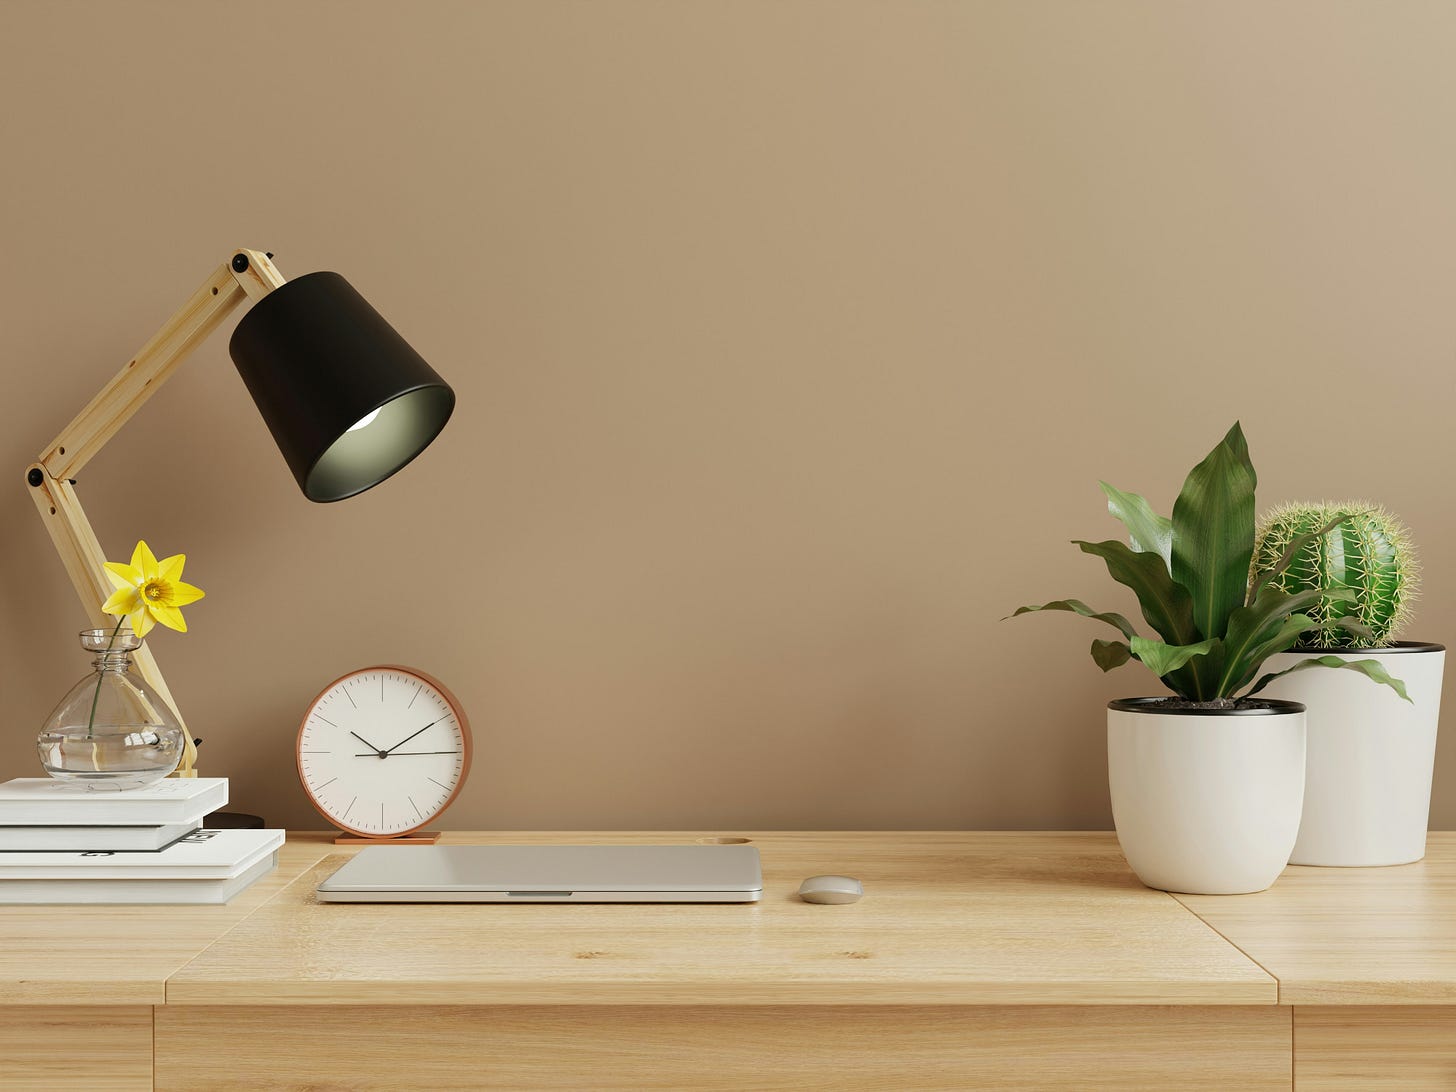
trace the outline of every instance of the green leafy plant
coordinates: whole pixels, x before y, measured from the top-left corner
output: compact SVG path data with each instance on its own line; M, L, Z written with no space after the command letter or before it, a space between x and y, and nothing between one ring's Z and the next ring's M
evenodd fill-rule
M1325 599L1305 611L1315 626L1300 637L1301 646L1328 648L1386 647L1408 621L1418 584L1418 567L1408 531L1402 522L1381 506L1361 502L1288 504L1273 509L1259 522L1253 568L1272 568L1298 539L1304 543L1295 549L1289 562L1270 583L1290 595L1313 588L1346 589L1354 594L1347 604ZM1340 626L1340 615L1356 617L1367 632L1354 632Z
M1250 572L1255 546L1255 472L1240 425L1236 422L1219 444L1188 475L1169 518L1156 514L1144 498L1101 482L1110 513L1126 526L1130 542L1074 540L1083 552L1103 559L1112 578L1135 592L1145 621L1158 636L1143 638L1123 615L1095 611L1079 600L1067 599L1017 609L1012 616L1047 610L1068 611L1106 623L1121 632L1123 640L1093 640L1090 654L1104 672L1136 659L1148 666L1179 699L1224 709L1258 692L1280 675L1315 667L1357 670L1409 699L1404 686L1373 659L1346 661L1335 656L1311 657L1284 671L1258 675L1268 657L1288 649L1316 623L1307 611L1321 604L1353 602L1357 595L1352 589L1316 587L1286 592L1276 583L1303 547L1336 524L1293 535L1285 551L1266 567ZM1342 615L1331 624L1355 634L1369 633L1356 619Z

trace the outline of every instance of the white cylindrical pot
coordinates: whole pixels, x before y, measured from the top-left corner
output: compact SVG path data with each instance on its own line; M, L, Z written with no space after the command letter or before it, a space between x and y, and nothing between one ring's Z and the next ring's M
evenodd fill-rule
M1305 709L1293 701L1269 701L1256 708L1227 710L1167 709L1160 698L1133 698L1109 702L1108 723L1109 782L1116 830L1123 852L1138 878L1147 886L1168 891L1205 894L1240 894L1268 889L1287 864L1298 832L1305 778Z
M1302 822L1291 863L1330 866L1383 866L1419 861L1425 853L1445 651L1442 645L1402 641L1388 648L1360 650L1315 650L1278 654L1265 662L1266 671L1284 670L1314 656L1335 655L1344 660L1375 659L1392 675L1405 683L1411 702L1354 670L1317 668L1305 669L1271 683L1262 693L1307 705L1308 734L1305 802Z

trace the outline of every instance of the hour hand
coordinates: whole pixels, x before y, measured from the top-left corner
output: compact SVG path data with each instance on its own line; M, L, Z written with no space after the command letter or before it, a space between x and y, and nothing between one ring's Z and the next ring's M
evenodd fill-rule
M378 748L373 744L366 740L356 732L351 730L349 733L358 739L376 755L381 758L387 757L388 752Z

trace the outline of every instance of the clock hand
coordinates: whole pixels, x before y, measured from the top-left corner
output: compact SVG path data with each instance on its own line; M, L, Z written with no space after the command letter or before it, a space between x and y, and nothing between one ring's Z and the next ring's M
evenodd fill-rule
M381 757L388 755L404 743L414 738L435 724L446 718L437 718L437 720L431 722L409 736L395 744L390 748L380 753Z
M435 755L450 754L457 755L461 753L459 750L446 750L442 751L418 752L397 752L398 756L423 755ZM376 753L369 753L367 754L356 754L355 757L376 757ZM396 753L391 751L385 754L392 755Z
M354 736L362 742L374 752L374 754L381 758L386 756L388 752L377 748L372 744L357 733L351 730L350 734Z

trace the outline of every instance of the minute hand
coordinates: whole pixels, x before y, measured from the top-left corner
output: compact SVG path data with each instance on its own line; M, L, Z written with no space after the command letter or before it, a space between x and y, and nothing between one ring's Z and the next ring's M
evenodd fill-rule
M422 733L434 724L446 718L437 718L436 721L431 722L415 732L401 740L391 747L381 753L381 756L390 754L400 746Z

